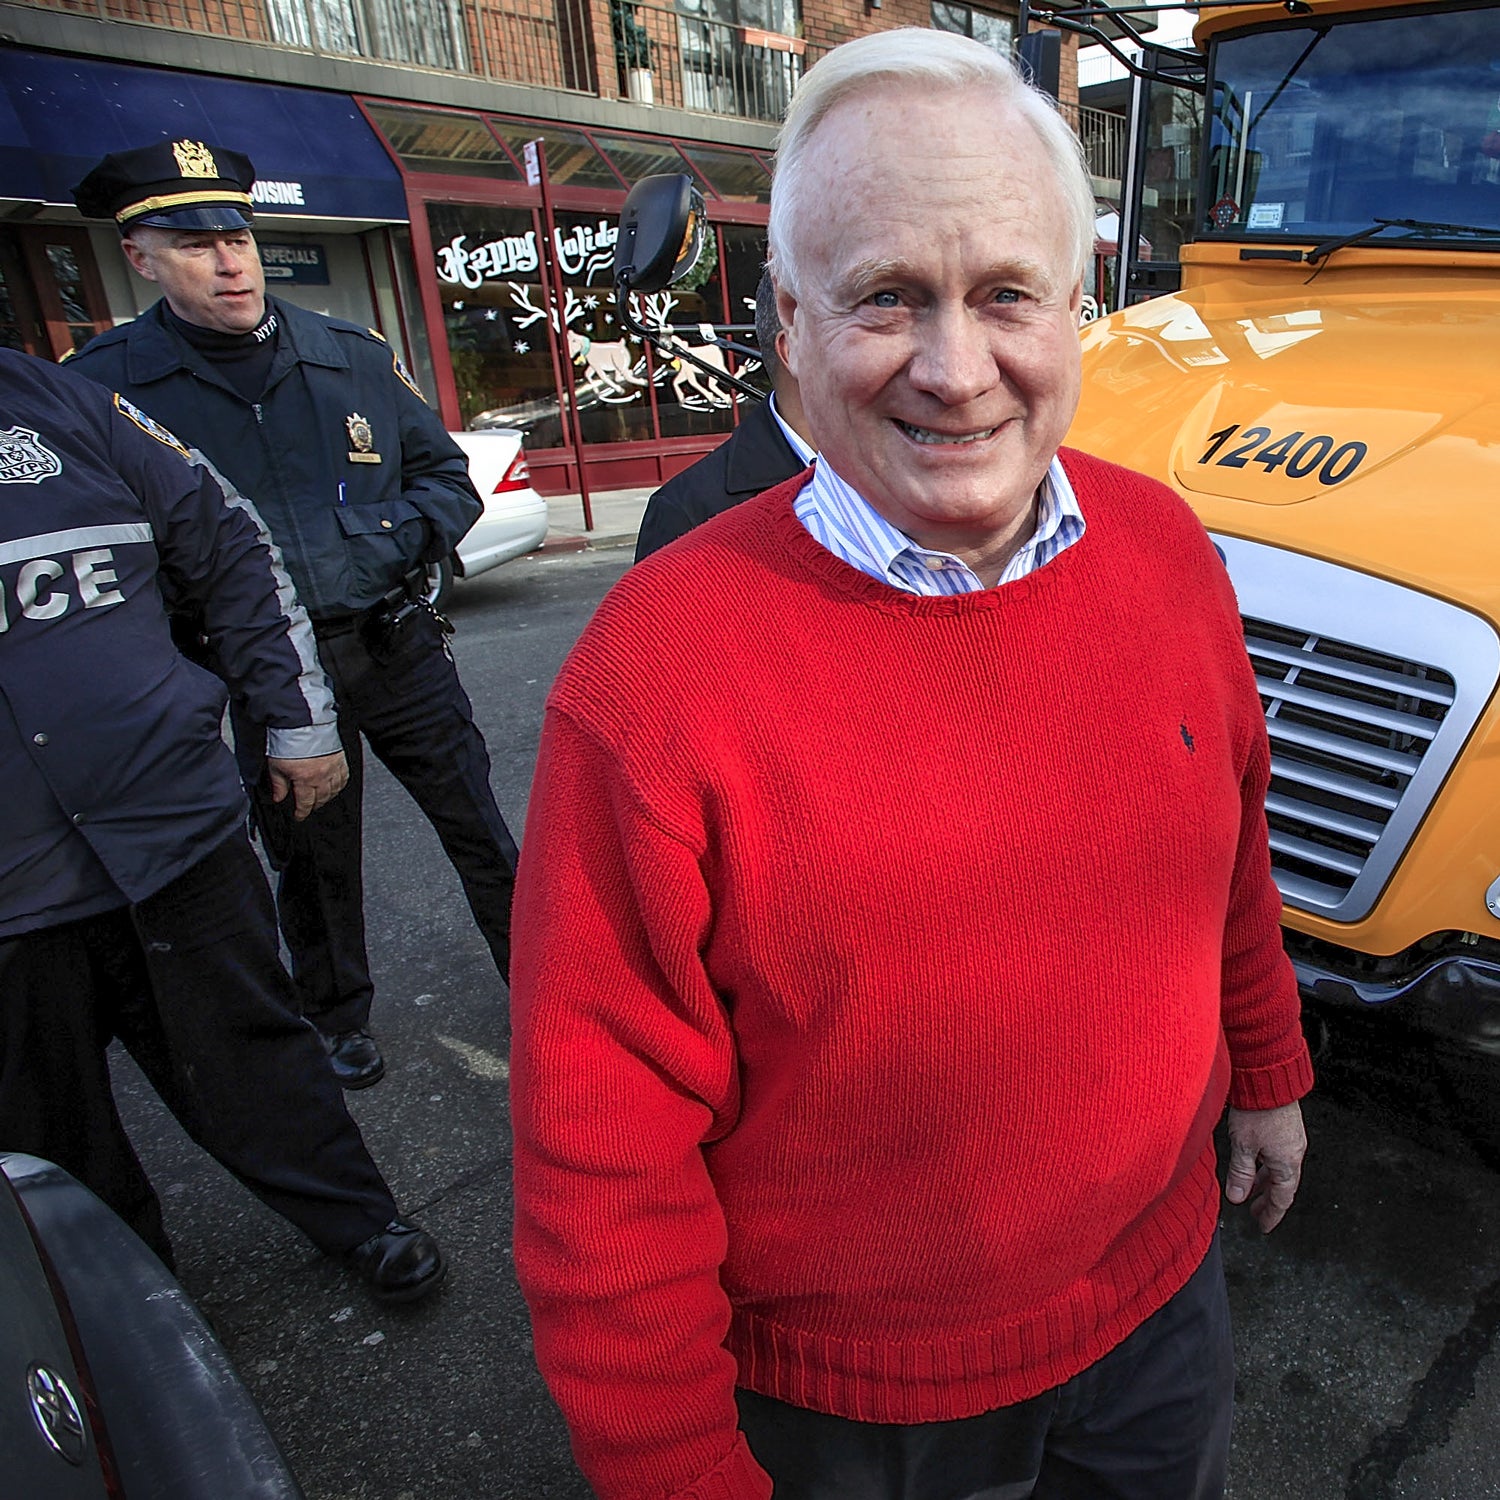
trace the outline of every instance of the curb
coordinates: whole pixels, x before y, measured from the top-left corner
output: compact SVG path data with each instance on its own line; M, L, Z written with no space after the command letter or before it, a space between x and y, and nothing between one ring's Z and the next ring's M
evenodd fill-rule
M549 535L533 555L563 555L581 552L636 545L637 533L616 533L605 535L571 535L561 534Z

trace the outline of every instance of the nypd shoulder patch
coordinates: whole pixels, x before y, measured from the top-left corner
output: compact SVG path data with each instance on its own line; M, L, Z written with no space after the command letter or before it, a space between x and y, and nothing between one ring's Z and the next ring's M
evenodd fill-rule
M425 402L426 398L406 368L396 351L392 350L392 358L393 372L414 395Z
M116 409L142 431L176 452L186 461L191 461L191 456L187 448L172 432L149 416L121 395L115 392L113 399Z

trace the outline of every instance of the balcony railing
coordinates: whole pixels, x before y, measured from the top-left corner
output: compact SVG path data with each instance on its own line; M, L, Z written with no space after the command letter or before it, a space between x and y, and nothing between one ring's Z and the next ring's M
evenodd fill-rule
M1077 118L1074 123L1080 137L1091 174L1096 178L1118 182L1123 178L1128 124L1126 117L1081 104L1076 108Z
M663 6L591 0L25 0L36 7L322 55L363 58L472 75L498 81L637 100L680 109L773 122L779 120L812 53L799 38L704 19Z
M649 60L653 103L714 114L776 122L781 119L804 69L812 60L802 39L750 27L717 22L662 6L637 3L617 7L625 12L624 28L616 27L616 56L629 97L639 97L644 82L640 68L623 65Z

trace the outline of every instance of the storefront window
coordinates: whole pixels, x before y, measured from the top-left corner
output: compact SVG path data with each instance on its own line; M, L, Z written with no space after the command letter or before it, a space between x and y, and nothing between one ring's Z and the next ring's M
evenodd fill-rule
M509 425L522 431L529 449L557 448L565 444L548 331L554 320L543 287L535 220L528 210L432 203L427 206L445 327L463 425L470 430ZM559 212L554 247L563 304L557 354L570 362L583 442L594 445L708 434L730 430L733 420L733 388L688 362L658 357L618 323L611 282L616 224L613 215ZM640 315L648 324L671 327L693 353L722 370L734 364L699 334L700 325L751 324L756 283L764 260L764 230L726 225L709 238L710 250L686 283L641 300Z
M510 426L526 432L528 445L536 445L532 429L549 419L554 432L557 426L557 400L540 283L538 245L533 214L527 210L431 203L426 205L446 334L464 429Z
M710 234L698 265L686 279L663 292L640 299L642 321L653 327L670 327L685 346L713 367L726 368L724 355L712 345L705 346L698 325L721 325L725 320L717 235ZM681 437L729 430L732 425L733 397L732 388L715 380L712 375L681 359L668 359L653 353L652 360L660 436Z
M525 143L538 139L544 142L549 182L553 184L584 188L600 188L617 191L622 187L621 181L582 133L560 128L492 118L489 122L497 137L507 145L518 160L523 160Z
M602 134L596 131L593 136L596 145L601 149L628 184L633 185L644 177L658 174L683 173L693 175L691 167L669 143Z
M25 273L20 258L11 248L9 234L0 231L0 346L27 353L38 352L39 321L28 305L25 287Z
M747 152L735 152L685 144L684 152L701 173L706 176L720 198L730 201L769 203L772 178L757 157Z
M478 117L427 110L406 109L373 103L366 106L370 117L408 170L415 172L484 177L520 181L521 173Z
M412 310L421 307L421 294L410 229L403 224L383 231L375 231L365 237L369 242L382 233L389 236L391 261L401 305ZM407 328L405 359L409 371L429 402L435 406L438 386L433 360L431 342L424 327L412 321Z
M755 318L755 297L767 253L766 231L762 226L725 225L721 228L730 298L729 322L740 327L733 337L736 342L756 343L752 334ZM768 388L768 384L758 366L745 377L761 388Z
M619 326L612 287L613 249L617 231L613 215L556 214L556 258L563 284L566 357L570 360L583 440L589 444L625 441L650 441L654 436L649 388L653 373L643 344Z

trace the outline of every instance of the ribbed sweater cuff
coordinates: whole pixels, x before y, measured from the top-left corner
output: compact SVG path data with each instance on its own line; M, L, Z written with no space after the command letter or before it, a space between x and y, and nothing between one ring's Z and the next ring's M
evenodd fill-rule
M670 1500L771 1500L772 1484L769 1477L752 1456L743 1434L739 1434L729 1455L713 1469L673 1496Z
M1281 1063L1256 1069L1234 1069L1231 1076L1230 1105L1236 1109L1257 1110L1277 1108L1296 1101L1310 1091L1314 1081L1310 1057L1305 1046L1296 1057Z

